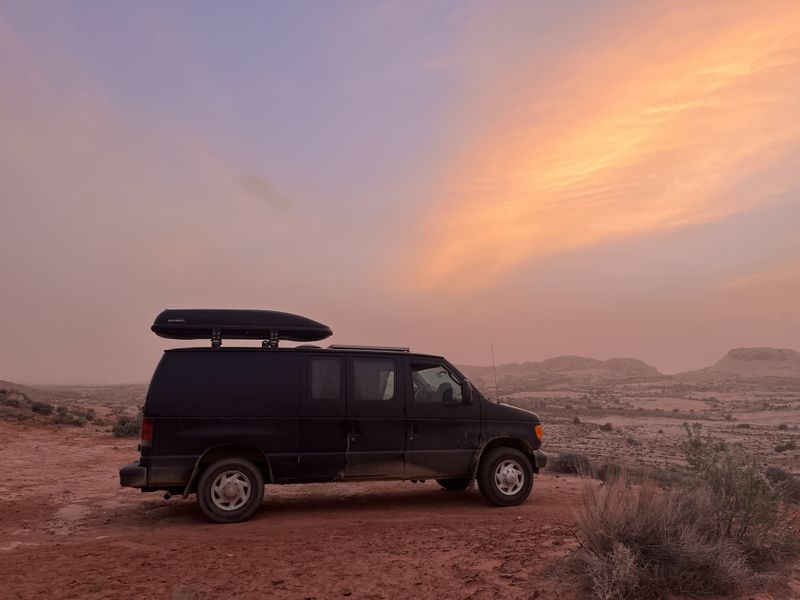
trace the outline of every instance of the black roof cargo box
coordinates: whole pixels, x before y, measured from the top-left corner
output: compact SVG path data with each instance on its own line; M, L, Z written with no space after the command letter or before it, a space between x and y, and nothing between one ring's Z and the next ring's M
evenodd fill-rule
M212 339L212 343L223 338L234 339L253 339L270 340L270 346L276 346L278 340L305 342L322 340L332 335L332 331L328 326L302 316L283 312L263 310L205 309L167 309L157 316L151 330L161 337L175 339Z

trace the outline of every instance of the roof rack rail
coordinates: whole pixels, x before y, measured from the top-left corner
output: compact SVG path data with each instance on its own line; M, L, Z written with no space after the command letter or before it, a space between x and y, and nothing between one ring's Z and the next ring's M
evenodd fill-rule
M329 349L340 350L351 350L374 351L399 352L410 352L410 348L406 347L380 346L354 345L347 345L335 344L329 346Z

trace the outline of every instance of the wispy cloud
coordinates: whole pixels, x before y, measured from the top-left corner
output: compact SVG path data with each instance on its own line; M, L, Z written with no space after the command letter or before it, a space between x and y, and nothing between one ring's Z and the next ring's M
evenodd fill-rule
M502 92L518 96L516 105L502 99L485 132L469 141L462 156L443 179L442 190L422 227L422 239L430 240L420 251L436 260L414 260L412 283L421 288L454 287L460 289L489 284L523 263L549 255L625 237L715 220L763 202L761 194L737 194L736 183L782 160L800 138L800 4L787 2L767 10L740 10L721 23L703 22L691 31L691 43L680 43L692 25L687 19L661 14L650 23L628 22L605 47L592 48L581 65L565 67L556 95L542 103L542 89L499 85ZM515 79L512 73L484 83L488 86ZM513 69L525 69L525 60L517 60ZM514 107L506 114L498 107Z
M290 205L287 199L265 178L257 174L249 174L238 178L237 182L243 191L259 200L270 208L282 211L288 210Z

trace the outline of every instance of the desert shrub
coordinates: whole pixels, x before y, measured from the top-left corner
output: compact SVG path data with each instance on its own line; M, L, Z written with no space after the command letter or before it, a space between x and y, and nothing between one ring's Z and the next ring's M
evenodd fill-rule
M53 417L53 423L59 424L82 427L87 423L86 418L82 415L73 413L67 410L62 411L58 409L56 413Z
M624 468L618 463L610 461L604 461L595 471L596 478L604 482L617 477L623 472Z
M96 412L93 408L89 408L84 411L84 415L86 419L86 420L91 422L96 420Z
M552 458L548 463L547 469L556 473L573 474L591 476L593 472L591 461L583 455L575 453L561 453Z
M756 581L760 570L771 568L779 560L798 552L798 543L781 501L794 476L777 468L763 474L752 458L719 445L709 435L703 436L700 427L684 425L687 432L685 447L691 473L623 467L610 461L598 470L598 475L606 482L603 487L586 487L576 533L581 546L574 558L594 599L664 598L674 595L687 596L734 593ZM653 481L670 486L661 491Z
M788 424L784 423L782 423L777 426L777 428L780 430L788 430Z
M700 426L684 424L687 435L685 446L688 463L711 490L717 503L715 521L721 534L738 538L748 537L752 529L770 530L777 523L780 507L780 494L767 478L753 458L740 452L733 452L725 445L720 444L709 435L702 436Z
M711 492L701 487L663 491L652 485L632 486L625 477L618 477L599 489L588 489L584 492L582 509L578 517L577 534L582 545L575 558L585 575L593 596L599 600L665 597L669 595L720 594L733 592L750 577L745 554L731 541L718 535L714 529L707 526L715 512Z
M26 408L20 408L9 405L0 404L0 419L5 420L26 421L33 418L33 414Z
M735 426L738 428L743 428L748 429L752 426L748 423L740 423Z
M599 428L602 432L603 431L609 432L613 430L613 426L609 423L607 421L607 423L600 425Z
M44 415L49 415L53 413L55 408L52 404L42 401L33 401L30 405L30 410L35 413L38 413Z
M766 470L765 475L771 482L779 487L788 501L798 503L800 502L800 479L789 472L777 467L771 467Z
M5 397L0 398L0 404L13 408L20 408L23 406L23 402L20 398L3 396Z
M639 445L639 442L634 438L630 436L626 438L626 443L630 445Z
M792 440L777 444L774 448L775 452L782 452L790 450L795 450L797 447L796 443Z
M116 437L137 437L140 432L141 421L139 417L133 417L126 415L120 415L114 423L112 427L112 434Z
M579 417L575 416L572 420L572 423L578 425L576 424L581 424L581 420Z

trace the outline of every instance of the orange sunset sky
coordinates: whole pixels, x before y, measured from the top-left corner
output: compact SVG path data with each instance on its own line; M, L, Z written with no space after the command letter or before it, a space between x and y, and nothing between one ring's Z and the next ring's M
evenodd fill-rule
M491 344L498 362L537 360L560 354L638 357L667 372L704 367L735 346L800 346L800 2L447 2L137 3L0 1L0 329L0 379L36 383L145 382L168 342L148 331L153 318L164 307L268 308L303 314L332 326L336 343L400 345L447 355L455 363L489 364Z

